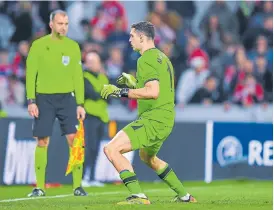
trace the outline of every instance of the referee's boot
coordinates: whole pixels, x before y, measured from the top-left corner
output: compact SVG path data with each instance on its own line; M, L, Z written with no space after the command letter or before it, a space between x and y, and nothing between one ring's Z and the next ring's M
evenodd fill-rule
M77 187L74 191L74 196L87 196L88 195L82 187Z
M28 197L38 197L45 196L46 195L44 191L43 190L38 188L34 188L32 192L29 194L28 193Z
M188 193L186 194L188 195L181 197L178 196L178 195L171 201L176 202L191 203L197 203L197 201L193 196Z

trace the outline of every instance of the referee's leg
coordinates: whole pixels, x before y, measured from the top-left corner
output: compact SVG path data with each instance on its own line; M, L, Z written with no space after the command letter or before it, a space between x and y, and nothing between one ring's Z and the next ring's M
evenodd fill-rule
M76 127L79 123L77 119L77 113L76 115L77 108L76 101L72 93L67 93L65 94L58 94L56 95L57 107L57 117L60 123L61 130L62 134L66 136L70 150L70 152L73 145L73 141L75 137L75 135L77 131ZM79 164L74 167L72 171L73 183L74 195L77 196L86 196L87 194L83 189L81 186L82 177L83 171L83 164Z
M37 140L37 144L35 152L35 170L37 183L37 187L28 195L29 197L40 196L45 196L45 181L47 161L47 151L49 143L49 137L52 133L53 124L55 119L55 110L54 106L50 102L50 95L38 94L36 100L37 106L39 110L39 116L34 119L33 131L33 135Z

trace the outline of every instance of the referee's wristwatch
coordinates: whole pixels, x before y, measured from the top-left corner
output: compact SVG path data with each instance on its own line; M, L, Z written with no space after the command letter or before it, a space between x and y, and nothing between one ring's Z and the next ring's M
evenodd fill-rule
M29 99L27 101L29 106L31 104L36 104L36 100L34 99Z

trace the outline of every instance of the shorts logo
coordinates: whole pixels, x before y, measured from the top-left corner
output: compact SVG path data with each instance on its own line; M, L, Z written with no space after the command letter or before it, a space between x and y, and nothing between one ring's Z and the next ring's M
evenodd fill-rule
M62 56L62 62L66 67L68 65L70 61L70 57L68 56Z

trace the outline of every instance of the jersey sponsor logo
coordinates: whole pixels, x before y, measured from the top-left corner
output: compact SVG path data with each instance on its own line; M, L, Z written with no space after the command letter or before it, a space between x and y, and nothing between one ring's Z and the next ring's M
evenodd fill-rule
M70 61L70 57L68 56L62 56L62 62L66 67L68 65Z

